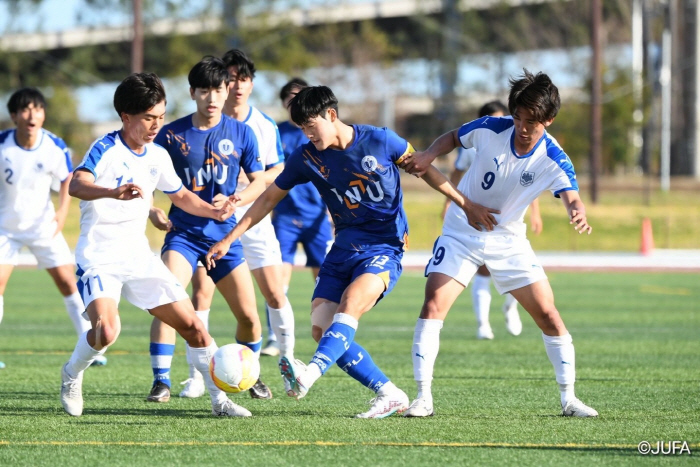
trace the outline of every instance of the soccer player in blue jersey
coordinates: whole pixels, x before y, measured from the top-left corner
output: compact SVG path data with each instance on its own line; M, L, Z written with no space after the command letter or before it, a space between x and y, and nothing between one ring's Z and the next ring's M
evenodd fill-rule
M20 249L27 247L36 258L40 268L46 269L63 297L65 307L78 335L90 330L90 322L82 318L84 306L75 283L75 269L73 256L62 233L70 203L68 188L71 179L72 167L70 150L61 138L44 129L46 102L42 93L37 88L22 88L11 95L7 104L8 112L16 128L0 132L0 171L3 175L0 185L0 323L4 313L4 293L11 274L18 261ZM51 187L53 179L60 181L58 210L51 201ZM92 364L104 365L108 359L101 355ZM0 361L0 369L5 366Z
M164 126L154 141L166 149L183 184L205 202L214 204L215 197L226 198L235 193L241 169L250 181L248 187L237 195L240 203L248 203L257 197L264 189L263 173L259 158L257 141L252 131L245 125L222 114L222 108L228 96L229 77L224 63L216 57L205 57L192 68L188 76L191 97L196 103L196 112ZM173 205L168 215L172 226L166 235L162 251L162 258L167 267L173 272L183 286L187 285L210 246L221 239L236 223L235 215L224 222L194 216ZM249 347L255 352L259 352L261 345L261 331L252 282L247 264L243 256L242 245L238 242L232 246L225 260L207 272L225 299L238 322L236 341ZM154 381L148 400L154 402L166 402L170 396L170 369L175 341L175 331L155 317L151 330L151 351ZM201 395L205 392L202 376L198 371L191 377L200 379Z
M306 266L311 269L314 280L317 276L322 262L333 241L332 225L328 216L326 207L318 192L311 182L293 187L274 209L272 215L272 221L282 254L283 268L283 283L286 291L290 283L295 256L298 244L303 246L306 256ZM288 159L297 148L308 141L300 127L289 120L278 124L279 131L285 158ZM300 78L293 78L282 87L279 95L283 107L288 111L290 102L298 91L308 86L307 82ZM276 341L272 332L268 345L263 350L263 354L267 348L270 355L276 349Z
M415 327L412 355L418 395L404 415L411 417L423 417L433 415L432 381L434 364L438 354L440 331L451 306L481 265L487 265L499 294L510 292L530 315L541 330L546 352L553 367L560 392L560 400L563 416L596 417L598 413L577 399L574 392L575 374L575 354L572 339L554 303L552 288L525 234L524 214L528 206L544 191L550 191L562 200L574 230L591 234L592 228L588 223L584 204L580 198L573 164L555 139L545 131L559 112L560 104L558 89L545 73L533 74L524 69L524 75L511 80L508 107L512 117L482 117L438 137L425 152L412 154L403 164L412 173L421 174L436 157L449 152L458 146L477 149L474 162L458 187L470 199L497 210L494 223L486 225L453 205L448 208L441 236L436 241L431 259L426 268L427 279L424 303Z
M398 165L413 149L410 144L391 130L364 125L348 125L339 120L337 99L327 86L303 88L290 102L291 119L300 126L310 141L297 149L287 162L283 171L271 186L260 196L234 229L210 249L206 258L208 267L215 267L217 260L227 254L230 245L248 229L273 210L294 186L311 181L316 187L331 213L336 232L335 242L322 264L312 299L312 336L320 343L308 367L298 360L282 359L280 365L286 380L288 395L299 399L305 396L312 385L335 363L352 377L378 394L368 411L358 414L357 418L383 418L406 409L409 399L377 366L366 351L354 340L359 318L394 288L401 272L401 260L408 232L408 225L403 208ZM437 169L431 168L423 177L428 184L453 200L474 218L484 223L488 222L488 210L465 199Z

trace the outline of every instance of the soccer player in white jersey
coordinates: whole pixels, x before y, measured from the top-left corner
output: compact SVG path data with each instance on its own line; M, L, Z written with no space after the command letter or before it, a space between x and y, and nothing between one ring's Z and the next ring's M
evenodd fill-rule
M7 108L16 128L0 132L0 201L0 288L0 323L4 313L4 292L12 272L17 263L20 249L25 245L36 258L40 268L45 268L63 296L66 309L76 331L80 335L90 329L90 323L82 317L84 306L76 287L74 259L62 233L70 203L68 191L72 170L70 151L63 140L43 128L46 104L43 94L35 88L23 88L13 93L8 101ZM51 186L53 180L60 180L58 207L56 211L51 200ZM94 364L106 365L106 358L102 355ZM0 368L6 366L0 361Z
M69 193L81 200L81 231L76 251L79 286L93 328L81 335L69 360L62 368L61 401L65 411L72 416L80 416L83 411L82 383L84 370L115 341L120 331L118 304L121 296L174 328L190 345L192 358L201 373L211 396L213 416L251 416L248 410L235 404L214 384L208 371L209 362L217 347L204 325L196 316L187 293L159 257L152 253L145 234L145 225L155 188L165 192L174 204L190 214L223 221L230 217L233 211L232 200L217 209L184 187L174 168L167 151L153 142L165 119L165 91L159 78L154 73L138 73L126 77L115 90L114 106L123 124L122 129L105 135L93 143L70 183Z
M459 145L476 148L475 162L457 187L467 198L495 210L491 219L484 223L467 217L462 210L453 205L448 208L442 234L435 243L433 255L426 268L427 279L424 304L415 328L412 356L418 395L404 415L412 418L433 415L433 401L431 389L434 364L438 353L440 330L452 304L482 264L488 266L499 294L510 292L533 318L542 331L546 352L554 368L564 416L593 417L599 414L577 399L574 392L575 372L575 354L571 336L566 328L554 303L553 292L545 274L525 235L526 227L522 220L528 205L543 191L549 190L563 201L571 223L576 231L591 234L592 228L587 222L585 206L579 196L575 172L570 159L546 129L553 121L560 107L559 91L545 73L532 74L526 70L520 78L511 79L508 106L512 117L484 117L468 123L439 137L423 153L416 153L405 165L408 172L422 174L437 156L446 154Z
M477 339L492 340L494 336L489 319L491 299L490 286L491 282L490 273L485 265L480 265L473 279L471 292L474 312L477 322ZM514 336L520 335L522 331L522 324L518 310L518 303L512 295L507 293L504 300L503 310L507 331ZM450 176L450 180L456 187L473 162L477 151L473 148L466 148L460 147L454 165L454 169ZM491 101L484 104L478 111L478 118L487 116L498 117L505 116L509 110L501 101ZM542 229L542 221L539 209L539 202L536 198L530 206L530 222L532 231L538 236ZM448 198L443 214L443 218L451 202Z

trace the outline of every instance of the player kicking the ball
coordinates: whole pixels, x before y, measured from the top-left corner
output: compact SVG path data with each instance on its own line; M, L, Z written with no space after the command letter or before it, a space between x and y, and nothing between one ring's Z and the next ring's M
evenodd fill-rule
M457 188L470 199L495 209L494 215L486 222L473 218L454 206L448 207L442 233L435 243L433 255L426 268L427 279L424 302L415 330L412 354L415 380L418 386L418 395L404 415L408 417L421 417L433 415L431 387L434 365L438 353L440 330L451 306L481 265L487 265L499 294L510 292L532 317L542 331L546 352L554 368L561 395L562 416L595 417L598 413L574 397L575 355L572 340L555 306L551 286L525 235L526 227L523 221L525 211L541 192L549 190L562 200L576 231L591 233L592 228L587 221L585 207L580 198L573 165L558 143L546 131L560 109L560 99L557 88L545 73L533 74L524 69L524 75L517 79L511 79L508 106L512 117L485 117L475 120L441 136L424 152L414 154L405 161L405 168L412 173L421 175L436 157L449 152L459 145L476 149L475 161Z
M224 222L233 214L233 207L229 200L218 210L184 187L174 168L167 151L152 142L163 124L165 109L165 91L159 78L153 73L131 74L121 82L114 95L114 106L123 123L122 129L106 135L94 142L70 182L69 193L81 200L81 231L76 250L80 292L93 328L80 336L72 355L62 370L61 402L66 412L75 417L83 413L82 382L84 370L116 340L120 331L118 305L121 295L137 307L144 309L176 330L189 343L192 360L203 376L211 397L213 416L251 416L249 411L235 404L213 383L208 370L209 362L218 348L201 321L196 316L191 302L185 290L160 259L152 253L144 232L154 189L158 189L166 193L174 204L188 213Z
M298 398L304 397L313 384L335 363L352 377L378 394L368 411L358 414L357 418L383 418L408 408L408 398L377 366L366 351L354 339L360 317L393 289L401 272L401 263L408 227L402 204L402 194L397 164L414 150L410 144L390 130L363 125L347 125L338 118L338 100L327 86L317 86L301 89L289 104L292 120L299 125L310 140L295 151L274 183L259 197L234 229L223 240L211 247L206 259L209 267L226 254L230 245L248 229L265 217L294 186L311 181L316 187L334 219L336 234L335 242L322 263L312 299L312 335L319 345L309 365L283 357L279 365L286 380L288 395ZM468 212L470 217L486 222L488 212L485 207L469 203L437 169L430 167L423 177L429 185L447 196Z

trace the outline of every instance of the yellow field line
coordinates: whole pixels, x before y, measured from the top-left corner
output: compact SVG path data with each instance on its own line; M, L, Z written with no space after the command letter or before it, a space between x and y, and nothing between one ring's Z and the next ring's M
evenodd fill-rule
M640 292L643 293L653 294L670 295L675 295L688 296L692 295L691 290L686 288L676 288L666 287L651 285L644 285L640 287Z
M142 447L205 446L331 446L339 447L354 446L398 447L477 448L520 448L543 449L633 449L637 449L637 444L602 444L562 443L555 444L545 443L507 443L485 442L457 442L453 443L425 442L352 442L317 441L229 441L215 442L193 441L156 442L134 441L10 441L0 440L0 446L131 446ZM688 447L692 450L700 448L700 444L689 444Z

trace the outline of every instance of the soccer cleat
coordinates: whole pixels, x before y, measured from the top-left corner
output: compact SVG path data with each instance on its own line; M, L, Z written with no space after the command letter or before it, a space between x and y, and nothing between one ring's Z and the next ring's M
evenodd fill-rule
M307 386L300 382L300 378L306 369L306 365L301 361L296 358L293 362L286 357L282 357L279 362L279 366L282 377L285 379L285 389L288 396L300 399L304 397L308 391Z
M263 382L259 378L254 385L249 389L250 397L256 399L272 399L272 392L268 386Z
M494 339L494 334L493 334L491 326L489 325L490 324L480 325L477 331L477 339L482 340L490 340Z
M107 363L107 359L105 356L101 355L100 355L96 357L91 364L91 366L105 366Z
M261 355L268 356L279 356L280 354L280 350L278 342L273 340L268 340L267 344L265 346L261 351Z
M154 384L146 400L150 402L154 402L163 403L168 402L170 398L170 387L160 381L154 382Z
M422 417L433 416L434 414L433 406L432 401L430 401L425 398L418 398L413 401L409 407L403 414L404 417Z
M227 398L223 403L219 404L212 404L212 415L219 417L250 417L253 415L249 410L234 403L229 399Z
M83 409L82 386L83 372L80 372L77 378L72 378L67 374L65 370L67 363L62 367L61 378L62 376L61 395L61 401L64 409L69 415L78 417L81 416Z
M197 377L187 379L187 380L180 383L185 386L179 394L179 397L186 398L198 398L204 395L206 391L203 379L198 373Z
M395 390L388 394L376 395L378 396L370 401L371 407L369 411L355 415L355 418L373 418L380 419L388 417L396 413L401 413L407 410L409 406L409 400L407 395L401 390Z
M505 318L506 328L509 333L514 336L519 336L522 331L522 321L521 321L516 301L513 307L507 308L504 305L504 312Z
M578 399L573 399L566 404L563 408L561 415L567 417L596 417L599 415L596 410L586 405Z

